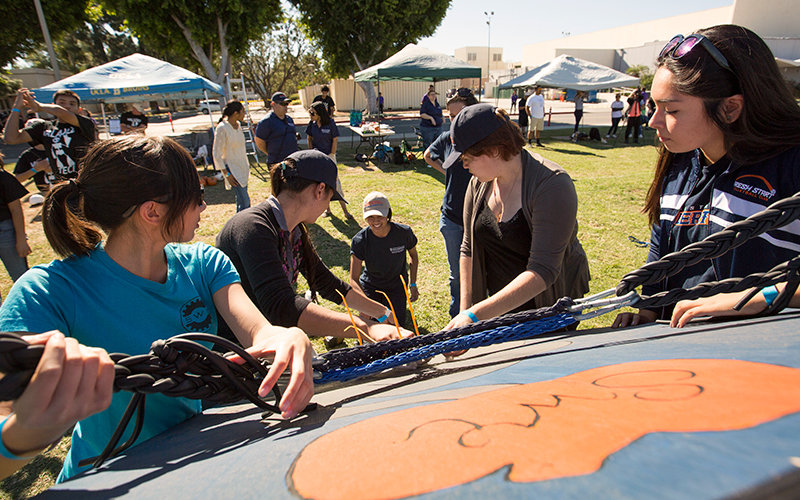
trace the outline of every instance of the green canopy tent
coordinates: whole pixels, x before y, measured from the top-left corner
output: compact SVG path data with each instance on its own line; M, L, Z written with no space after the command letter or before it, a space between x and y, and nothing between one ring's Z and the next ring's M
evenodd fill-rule
M354 74L354 82L375 82L380 93L380 80L425 81L433 82L463 78L481 78L481 68L464 62L452 56L436 52L410 43L401 50L382 62ZM355 91L353 107L355 109Z

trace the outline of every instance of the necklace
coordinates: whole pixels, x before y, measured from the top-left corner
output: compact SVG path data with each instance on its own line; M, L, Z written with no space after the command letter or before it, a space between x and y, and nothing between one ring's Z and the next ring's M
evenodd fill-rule
M498 224L502 221L504 213L504 204L500 195L500 189L496 178L493 185L493 192L496 201L500 207L500 211L499 215L495 213ZM521 172L515 179L509 191L508 192L510 196L513 193L515 188L521 177Z

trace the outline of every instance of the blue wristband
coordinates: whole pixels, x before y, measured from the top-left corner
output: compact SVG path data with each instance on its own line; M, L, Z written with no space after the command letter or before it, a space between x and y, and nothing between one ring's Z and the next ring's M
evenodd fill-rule
M478 322L478 318L477 317L473 312L469 310L466 310L459 313L466 316L470 318L473 323Z
M770 307L778 296L779 292L774 284L773 286L766 287L761 290L762 295L764 296L767 307Z
M379 323L383 323L388 318L391 313L391 310L387 308L385 313L382 317L378 318L375 319L375 321Z
M6 458L13 460L25 460L33 458L39 454L37 453L30 456L19 456L7 449L2 439L2 431L6 422L10 417L13 413L5 417L0 424L0 455Z
M13 108L12 107L11 112L16 112L21 114L21 110L20 110L17 108Z
M417 284L415 283L411 283L407 286L415 288L417 287Z

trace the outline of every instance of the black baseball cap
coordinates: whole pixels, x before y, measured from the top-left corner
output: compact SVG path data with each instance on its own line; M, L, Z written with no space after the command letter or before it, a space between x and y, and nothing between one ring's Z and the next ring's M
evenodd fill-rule
M446 169L453 165L467 149L484 139L501 127L503 123L496 114L497 107L489 104L474 104L461 110L451 124L450 135L454 150L446 159L442 167Z
M338 181L338 172L337 167L333 160L323 153L315 149L310 150L300 150L289 155L286 159L292 159L295 164L295 175L301 178L318 182L322 182L335 191L331 201L343 201L347 203L342 192L340 183Z
M271 96L271 101L280 104L287 104L291 101L287 97L283 92L276 92Z

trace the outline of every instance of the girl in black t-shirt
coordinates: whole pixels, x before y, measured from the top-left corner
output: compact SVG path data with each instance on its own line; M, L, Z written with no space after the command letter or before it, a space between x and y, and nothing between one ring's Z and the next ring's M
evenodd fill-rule
M28 268L26 256L32 253L27 241L23 212L20 199L29 193L16 178L5 170L2 155L0 155L0 258L13 281L17 280Z

